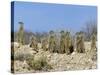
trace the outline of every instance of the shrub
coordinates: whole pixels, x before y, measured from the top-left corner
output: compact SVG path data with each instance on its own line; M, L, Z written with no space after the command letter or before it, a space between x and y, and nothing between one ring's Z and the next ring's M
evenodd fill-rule
M41 70L46 71L49 69L52 69L51 65L47 63L49 62L46 61L46 57L42 56L42 57L38 59L30 58L30 60L28 60L28 63L31 69L37 70Z
M34 56L30 53L26 51L22 50L17 50L19 51L15 51L14 56L14 60L21 60L19 61L27 60L31 57L32 57Z

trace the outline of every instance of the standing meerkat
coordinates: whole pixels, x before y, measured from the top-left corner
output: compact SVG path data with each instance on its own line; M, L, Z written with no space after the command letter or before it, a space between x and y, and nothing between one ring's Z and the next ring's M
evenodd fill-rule
M72 53L74 51L72 43L72 41L71 37L70 32L66 32L65 37L65 52L68 54Z
M63 30L59 33L61 33L60 44L60 53L65 53L65 32Z
M17 34L17 40L20 45L21 45L25 44L24 40L25 42L24 37L24 23L23 22L19 22L20 28L19 26L19 30Z
M79 53L84 53L85 52L84 43L84 39L83 32L78 32L76 35L76 51Z
M48 39L46 38L44 38L41 40L42 48L45 52L46 51L48 50Z
M96 50L96 35L93 33L91 37L91 50Z
M97 60L97 51L96 42L97 38L95 33L94 32L91 36L91 48L90 52L91 58L94 62L95 61Z
M54 31L50 31L49 34L50 34L49 39L49 51L51 52L55 52L56 48L56 41Z
M35 50L37 50L37 44L38 44L36 40L35 36L31 36L30 41L30 47L31 47Z

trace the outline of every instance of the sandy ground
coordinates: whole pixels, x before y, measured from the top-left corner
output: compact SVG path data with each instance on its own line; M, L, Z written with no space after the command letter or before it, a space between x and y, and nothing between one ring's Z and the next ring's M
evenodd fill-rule
M33 49L28 46L30 45L25 45L19 48L18 49L18 45L17 43L13 46L15 46L14 48L16 53L15 54L15 55L19 53L23 54L25 57L26 58L28 57L24 55L34 55L37 57L34 59L38 59L41 55L45 55L47 58L47 62L54 68L50 70L47 70L51 72L56 71L62 71L77 70L84 70L91 69L95 69L97 68L97 64L96 55L97 57L96 51L91 51L90 48L91 50L91 45L90 47L91 43L89 42L85 42L84 45L85 43L85 48L86 52L84 53L78 53L74 51L71 55L67 55L65 52L65 54L51 53L48 51L39 50L39 51L36 55L36 53ZM15 68L14 69L16 73L20 73L33 72L45 72L41 70L42 71L37 71L32 69L32 70L27 69L29 68L29 66L25 60L22 61L18 60L13 61L15 62L14 65ZM39 48L41 48L41 44L39 44Z

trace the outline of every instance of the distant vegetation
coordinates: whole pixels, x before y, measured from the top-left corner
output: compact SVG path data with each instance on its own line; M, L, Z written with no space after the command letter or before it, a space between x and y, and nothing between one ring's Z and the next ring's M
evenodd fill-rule
M81 31L86 35L84 36L86 41L90 41L91 39L92 34L95 34L97 37L97 25L96 21L90 21L86 22L84 26L83 27L82 29L81 27ZM48 37L49 35L49 33L47 32L37 32L25 31L24 29L24 35L25 41L24 39L25 44L27 44L31 41L29 41L31 36L35 36L36 37L38 42L41 42L41 38ZM12 32L12 41L17 41L18 32ZM55 33L57 36L59 32L56 32L58 33ZM75 35L74 33L73 38ZM13 38L14 35L14 40ZM76 33L77 33L77 32L76 31Z
M71 32L63 30L59 31L61 32L56 32L52 30L48 32L33 32L25 31L24 28L24 24L23 22L19 22L20 27L18 31L16 32L12 32L13 36L12 37L13 40L11 40L19 43L23 45L24 44L28 44L36 50L38 49L38 43L41 43L42 44L42 48L46 51L46 50L50 50L50 52L64 53L66 52L68 54L72 53L76 47L78 53L79 52L83 52L81 53L85 52L84 43L84 41L90 41L92 44L92 46L90 46L96 48L97 34L97 23L94 21L88 21L84 26L84 28L77 32L73 35L72 36ZM48 44L48 49L47 47Z

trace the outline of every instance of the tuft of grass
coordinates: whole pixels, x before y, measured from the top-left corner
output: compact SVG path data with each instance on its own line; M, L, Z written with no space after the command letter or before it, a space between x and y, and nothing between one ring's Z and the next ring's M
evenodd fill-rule
M22 50L22 51L19 50L15 52L14 55L14 60L18 60L22 61L27 60L32 57L33 57L33 55L26 51Z
M49 64L48 63L46 60L46 56L45 58L44 56L36 60L33 59L35 58L30 58L30 60L28 60L28 63L31 69L38 70L49 71L47 70L52 69L52 66Z

